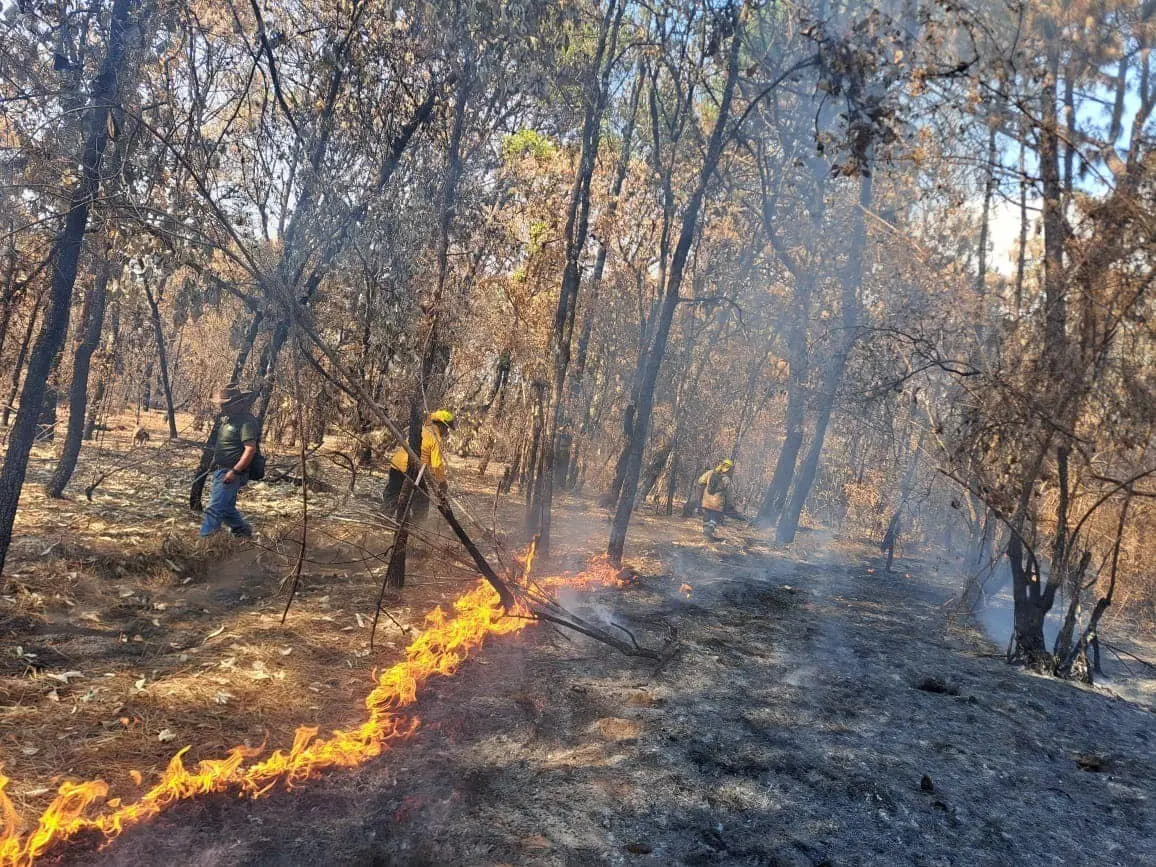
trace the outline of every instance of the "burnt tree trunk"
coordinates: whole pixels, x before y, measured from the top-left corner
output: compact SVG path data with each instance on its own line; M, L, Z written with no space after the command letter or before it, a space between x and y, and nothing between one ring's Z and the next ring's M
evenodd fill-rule
M801 514L816 476L828 426L842 380L847 359L856 339L855 331L858 323L858 290L862 281L863 259L866 243L866 230L864 215L870 208L872 199L872 176L865 171L860 178L859 207L855 212L854 227L848 264L844 276L841 296L843 333L838 337L838 347L825 373L820 406L812 440L798 474L789 500L780 517L776 530L776 542L787 545L794 540Z
M150 316L155 338L163 393L165 399L167 419L170 439L176 439L178 435L175 418L175 411L169 374L166 346L162 320L159 307L163 285L158 286L155 295L150 289L146 280L143 284L145 294L150 310Z
M102 352L103 360L96 384L95 392L86 411L86 420L83 435L84 441L91 441L94 437L98 420L105 404L106 396L110 394L109 386L117 371L117 361L120 335L119 306L114 303L111 309L110 339L107 352ZM106 295L106 320L110 315L107 310L108 300Z
M916 480L924 442L924 436L922 433L902 482L900 492L900 500L890 519L879 548L886 553L885 571L890 572L899 538L902 516L913 491Z
M673 317L679 298L691 245L696 234L700 212L708 184L715 171L724 146L725 130L730 118L730 110L737 79L741 44L742 18L736 15L723 94L697 183L685 207L678 241L675 247L666 281L662 304L639 384L638 405L631 433L631 446L608 542L608 555L613 565L620 566L640 475L644 448L653 405L655 387L665 352Z
M508 350L503 352L498 363L495 382L486 406L486 419L482 424L487 424L489 429L477 473L479 477L484 477L492 458L499 425L503 417L508 391L508 383L511 366L510 354Z
M567 400L571 410L581 412L582 420L577 437L573 437L564 486L573 490L577 484L581 440L589 433L593 406L586 379L590 342L610 245L605 237L601 237L589 286L586 307L578 340ZM608 195L608 200L602 218L607 234L611 231L630 162L638 107L645 78L640 67L636 72L627 120L622 139L622 148Z
M635 498L635 508L642 504L657 484L659 479L669 460L672 452L674 443L673 439L658 446L654 451L638 486L638 492Z
M33 337L44 292L40 291L35 297L30 315L14 365L11 376L11 381L9 393L4 405L0 422L5 427L9 427L10 413L15 403L19 390L21 375Z
M92 88L84 146L80 161L81 177L73 193L62 231L54 243L53 260L54 264L49 306L42 332L32 352L18 411L0 476L0 572L3 567L12 536L12 530L35 433L37 415L42 405L47 378L54 358L60 350L66 337L74 286L90 211L101 187L101 168L110 130L109 115L118 98L118 85L124 79L129 37L140 14L133 0L113 0L108 48Z
M986 169L986 176L981 214L980 236L978 242L978 254L976 284L977 292L982 300L986 289L986 277L988 269L988 252L992 202L996 184L996 161L998 156L996 134L996 128L992 127L989 132Z
M806 332L810 293L809 277L796 281L792 329L788 341L788 396L785 420L785 437L776 462L774 473L756 517L758 526L770 526L778 520L788 495L803 441L806 404L804 388L807 372Z
M458 182L461 172L461 152L467 111L475 69L471 58L460 83L454 109L447 162L440 198L437 240L437 279L433 294L425 306L425 338L419 378L410 400L408 443L412 453L420 454L425 407L430 395L440 397L440 383L434 384L435 368L439 368L439 381L447 366L446 348L440 343L438 328L440 309L449 271L448 257L450 232ZM412 459L407 462L407 473L395 512L396 528L387 569L386 586L398 589L404 587L409 533L408 529L410 505L417 480L422 467ZM435 498L440 507L442 500L440 492Z
M811 306L817 279L816 256L806 262L785 243L778 229L777 192L772 196L769 191L762 196L762 211L764 231L778 258L793 276L793 290L787 346L788 375L784 438L771 480L756 515L756 525L766 528L776 523L780 518L794 479L799 453L803 445L806 408L805 388L810 363L807 345L807 335ZM825 190L829 169L825 161L812 160L813 187L809 190L808 207L812 232L816 238L821 237L825 215ZM760 159L760 171L765 162Z
M540 462L537 466L528 524L537 537L537 552L547 558L550 551L553 492L556 474L555 461L564 427L566 380L571 358L571 346L580 285L580 261L588 238L591 185L601 138L601 127L610 88L609 79L614 63L618 30L626 4L610 0L603 20L596 51L591 66L579 163L572 188L564 236L566 245L564 271L550 341L550 353L553 370L550 394L551 411L544 428Z
M10 245L5 257L5 273L3 294L0 298L0 359L2 357L12 313L18 299L15 282L18 258L18 254L15 246L14 225L10 225Z
M1041 583L1038 563L1030 551L1025 553L1023 542L1018 532L1013 531L1006 550L1012 574L1012 588L1014 607L1014 628L1010 659L1023 661L1031 666L1043 666L1050 662L1045 640L1044 625L1047 613L1040 588Z
M103 327L108 283L113 265L107 259L102 263L84 306L84 333L75 350L72 379L69 395L69 414L67 430L61 455L56 468L45 490L48 496L60 499L75 469L81 447L82 436L84 432L91 358L100 341Z

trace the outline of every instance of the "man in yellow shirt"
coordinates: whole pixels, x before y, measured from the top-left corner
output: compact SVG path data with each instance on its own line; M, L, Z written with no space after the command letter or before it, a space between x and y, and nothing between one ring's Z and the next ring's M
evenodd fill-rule
M424 519L428 512L429 504L428 488L431 477L440 493L444 494L448 485L445 460L443 454L444 438L454 426L454 415L448 410L440 409L431 413L422 430L420 457L424 468L411 502L410 511L416 520ZM384 499L388 507L395 506L401 493L408 466L408 452L400 446L395 452L392 459Z

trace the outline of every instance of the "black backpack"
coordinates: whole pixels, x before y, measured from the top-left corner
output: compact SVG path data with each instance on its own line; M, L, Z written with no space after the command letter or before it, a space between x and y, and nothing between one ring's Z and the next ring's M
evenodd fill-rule
M266 470L266 461L258 446L257 453L253 458L248 468L248 475L249 481L260 481L264 479Z

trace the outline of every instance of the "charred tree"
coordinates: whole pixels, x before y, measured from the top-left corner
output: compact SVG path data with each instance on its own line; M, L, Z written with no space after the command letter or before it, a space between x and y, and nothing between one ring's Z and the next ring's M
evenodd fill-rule
M593 405L586 379L590 342L609 251L608 237L597 237L598 248L587 294L586 307L576 349L574 365L569 384L567 402L572 412L579 412L583 419L576 436L572 437L569 460L564 487L571 489L577 484L579 456L582 446L581 440L589 433ZM606 206L600 220L607 233L612 229L622 191L630 164L639 103L645 80L641 64L636 70L622 143Z
M697 182L684 210L680 233L666 278L661 308L640 380L635 422L631 430L631 444L608 544L608 555L614 565L621 565L627 531L632 513L642 467L643 451L651 417L655 387L664 356L675 309L678 303L691 245L697 231L699 215L709 182L715 172L725 144L725 131L730 119L730 110L738 75L742 25L741 15L734 14L732 41L722 97Z
M9 233L10 243L4 258L4 268L3 293L0 297L0 357L2 357L3 350L7 337L11 315L18 300L18 294L16 290L16 274L19 257L15 244L15 228L11 220Z
M172 390L169 374L167 351L162 319L159 307L163 290L163 282L157 289L155 293L150 289L147 278L141 282L150 311L150 318L155 339L162 389L165 400L170 439L178 438Z
M73 192L63 229L54 244L50 301L43 330L32 352L18 411L0 477L0 572L3 567L12 536L12 530L35 433L37 415L42 404L47 378L54 358L60 350L67 334L73 291L90 212L101 186L101 168L111 128L108 116L118 100L118 86L125 83L130 34L140 32L139 20L144 14L134 0L114 0L111 13L108 48L92 87L88 109L89 115L80 162L81 176Z
M544 428L540 462L537 466L528 524L538 539L538 551L543 556L549 556L553 494L556 472L555 461L563 431L566 380L571 360L571 346L580 285L580 263L588 235L592 178L601 139L601 128L610 86L609 80L614 64L618 30L626 4L610 0L603 19L596 51L591 65L579 162L572 189L565 230L565 263L549 348L553 376L550 393L550 415Z
M440 383L449 360L449 347L442 344L438 326L445 289L449 274L448 256L453 210L462 168L462 143L473 80L475 59L469 58L466 73L461 79L453 112L448 154L439 203L437 240L437 277L432 295L423 305L423 346L419 374L410 401L408 441L410 453L420 455L423 424L429 397L440 398ZM401 588L405 581L411 502L423 467L411 458L407 463L406 477L395 511L396 528L387 569L386 585L393 588ZM442 498L439 492L437 499L440 503Z
M92 356L100 341L103 327L108 284L112 269L112 265L106 257L100 266L94 283L85 300L82 320L84 329L82 338L77 345L74 357L72 380L69 395L69 414L67 430L62 451L55 470L46 487L46 493L53 498L60 498L75 469L79 454L85 425L90 367Z
M10 413L14 406L19 389L23 369L34 334L44 293L43 290L35 296L32 307L12 371L9 393L4 405L0 422L5 427L9 427Z
M859 206L854 212L854 226L848 263L842 278L841 304L842 308L842 333L836 336L837 348L825 372L822 392L812 440L798 474L789 500L780 517L776 530L776 542L787 545L794 540L800 518L818 469L828 427L842 381L846 363L857 337L858 315L858 295L862 277L866 238L865 214L870 207L872 199L872 175L864 169L860 177Z

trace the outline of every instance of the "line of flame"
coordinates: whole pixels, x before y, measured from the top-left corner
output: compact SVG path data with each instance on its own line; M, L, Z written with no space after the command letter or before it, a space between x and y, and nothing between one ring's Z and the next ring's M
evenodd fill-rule
M192 771L182 762L188 746L176 753L156 784L137 801L88 818L84 814L92 804L105 800L109 788L103 780L61 784L57 796L40 817L35 829L23 837L17 832L21 821L5 790L9 780L0 774L0 867L27 867L52 847L85 831L96 831L110 841L131 826L147 821L178 801L212 793L235 792L240 796L260 797L282 781L289 789L329 768L351 768L380 755L390 743L406 738L420 725L418 720L397 713L415 701L418 688L432 675L449 676L487 636L515 633L532 622L528 618L507 616L498 603L497 593L483 581L454 602L455 616L451 619L438 607L426 618L425 631L406 649L406 659L383 672L365 701L369 716L359 728L334 731L328 739L317 739L317 728L299 727L289 750L277 750L263 760L248 764L261 750L237 746L221 759L200 761Z

